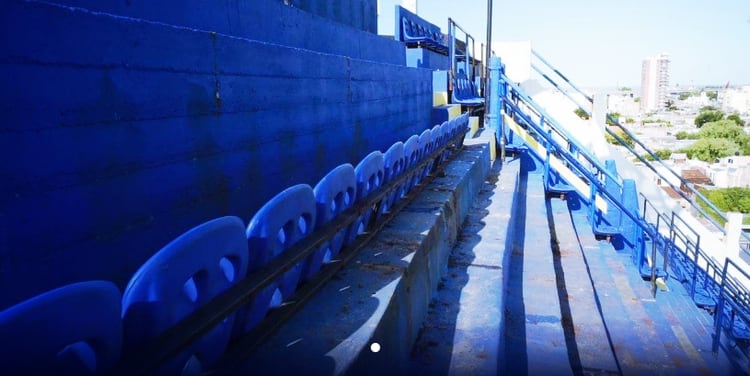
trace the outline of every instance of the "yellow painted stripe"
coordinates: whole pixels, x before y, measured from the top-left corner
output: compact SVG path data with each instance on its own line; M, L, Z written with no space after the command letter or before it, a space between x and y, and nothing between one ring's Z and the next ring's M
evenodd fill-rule
M448 112L448 119L453 119L459 117L461 114L461 105L459 104L452 104L448 105L445 105L449 107Z
M479 129L479 118L476 116L472 116L470 117L469 118L469 127L471 131L471 137L472 137L477 134L477 133Z
M700 355L693 345L687 336L683 328L678 326L671 326L672 330L677 338L681 346L687 355L694 361L698 363L703 361Z
M550 167L557 171L583 198L590 201L591 193L588 184L569 169L560 159L553 155L549 155ZM529 133L510 117L504 113L504 120L509 129L525 141L527 145L531 148L543 159L547 158L547 149L535 139ZM601 195L597 194L594 201L597 208L606 214L608 207L607 201Z
M448 97L447 92L433 92L433 107L444 105L448 103L447 99Z

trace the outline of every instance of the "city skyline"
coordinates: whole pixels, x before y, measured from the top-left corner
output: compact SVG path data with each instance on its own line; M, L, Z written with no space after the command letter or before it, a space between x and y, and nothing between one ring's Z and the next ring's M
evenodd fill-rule
M552 2L541 0L531 0L523 2L494 2L493 21L493 42L506 41L531 41L532 47L569 78L581 86L596 87L640 86L642 59L664 52L670 55L670 86L699 86L750 85L750 69L746 68L750 58L750 50L745 46L750 38L750 2L741 0L721 0L708 4L697 0L667 0L656 2L641 0L614 3L573 0L566 2ZM418 4L417 14L447 31L447 20L449 15L481 44L485 41L487 0L464 0L460 5L450 0L420 0ZM401 0L379 0L379 34L392 35L394 27L393 8Z

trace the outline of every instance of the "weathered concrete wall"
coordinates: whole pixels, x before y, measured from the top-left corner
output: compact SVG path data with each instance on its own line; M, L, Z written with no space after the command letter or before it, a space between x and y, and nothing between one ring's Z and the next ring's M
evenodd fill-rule
M0 51L0 182L0 309L29 296L76 280L109 279L123 286L138 266L157 250L183 232L207 220L224 215L237 215L247 221L262 204L287 186L298 183L314 184L331 168L345 162L356 163L373 149L383 149L428 127L432 100L430 70L403 67L403 47L391 40L325 19L274 0L232 1L103 2L67 0L58 2L4 2L0 22L3 47ZM324 41L337 40L333 48Z

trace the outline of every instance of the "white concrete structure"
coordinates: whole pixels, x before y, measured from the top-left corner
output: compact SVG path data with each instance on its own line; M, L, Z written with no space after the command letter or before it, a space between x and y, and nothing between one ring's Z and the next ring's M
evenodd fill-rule
M739 88L728 88L724 90L722 104L722 108L725 112L730 113L737 112L741 114L750 114L750 86L744 86Z
M750 187L750 156L731 156L722 158L719 163L715 163L709 166L708 176L717 188L724 188L737 187L746 188Z
M505 67L505 75L511 80L517 83L522 83L530 79L531 73L531 43L528 41L505 41L493 43L492 48L497 53Z
M627 117L635 119L639 114L639 103L635 102L634 93L631 91L622 91L617 93L611 93L608 95L607 108L610 113L615 112L620 114L624 117ZM624 123L625 119L621 117L620 122Z
M642 64L641 91L641 111L644 112L656 111L664 108L668 98L669 72L669 57L665 54L660 54L655 56L646 58Z
M416 14L417 14L417 0L402 0L402 2L401 6L406 9Z

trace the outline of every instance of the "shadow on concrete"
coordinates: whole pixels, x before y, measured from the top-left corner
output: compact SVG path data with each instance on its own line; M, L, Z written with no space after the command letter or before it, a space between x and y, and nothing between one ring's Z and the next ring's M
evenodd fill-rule
M559 244L557 239L557 235L553 211L551 205L550 197L548 195L545 200L545 204L550 235L550 244L552 252L558 298L561 312L561 321L570 365L574 375L583 375L583 367L581 361L579 350L577 345L572 315L565 278L565 273L563 268Z
M525 321L526 317L523 292L524 254L528 171L528 166L522 165L520 169L511 210L511 217L506 234L505 257L509 257L507 280L505 284L506 288L506 296L504 311L504 333L500 333L499 338L504 338L503 354L498 357L501 363L504 363L505 374L511 374L524 375L528 374L528 365ZM527 159L521 158L522 162Z

